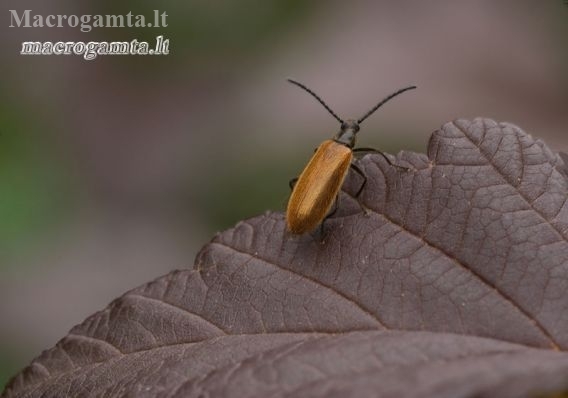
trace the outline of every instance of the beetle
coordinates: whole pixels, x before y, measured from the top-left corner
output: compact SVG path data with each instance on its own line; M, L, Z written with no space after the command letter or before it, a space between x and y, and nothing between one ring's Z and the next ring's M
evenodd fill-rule
M312 231L330 215L330 210L333 204L337 199L338 193L350 167L363 178L363 183L355 195L356 199L361 192L367 180L363 172L352 162L355 151L372 151L380 154L392 165L391 161L381 152L370 148L360 148L354 149L357 134L363 121L389 100L408 90L415 89L417 86L411 86L398 90L385 98L358 119L341 119L319 96L306 86L292 79L286 79L291 83L303 89L313 96L340 124L340 130L333 138L322 142L298 178L291 181L292 191L287 205L286 216L287 229L294 234L301 234Z

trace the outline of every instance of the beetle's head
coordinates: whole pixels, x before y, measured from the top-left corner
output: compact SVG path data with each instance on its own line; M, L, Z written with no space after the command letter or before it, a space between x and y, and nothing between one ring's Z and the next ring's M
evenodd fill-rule
M342 122L340 130L334 138L334 142L335 141L346 146L350 148L354 148L356 141L356 135L360 129L359 123L355 120L349 119Z

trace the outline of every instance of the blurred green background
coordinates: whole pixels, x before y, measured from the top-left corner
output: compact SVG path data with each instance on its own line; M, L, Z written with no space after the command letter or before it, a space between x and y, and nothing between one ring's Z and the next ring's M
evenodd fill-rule
M316 146L336 132L339 126L312 97L284 81L292 76L316 90L343 118L358 117L380 99L399 88L415 83L420 88L396 99L366 121L359 138L360 145L397 153L401 149L425 152L430 133L452 118L484 116L515 123L557 150L568 150L568 7L561 1L370 1L249 0L221 2L191 1L42 1L3 1L1 34L0 137L0 389L12 375L64 335L74 325L127 290L175 269L192 266L195 253L217 232L269 209L282 211L288 194L288 180L298 174ZM111 41L135 39L153 41L158 34L170 40L170 56L102 56L91 62L77 56L19 56L21 41ZM150 17L155 8L168 13L168 28L96 28L85 34L77 28L10 28L10 9L44 15L144 14Z

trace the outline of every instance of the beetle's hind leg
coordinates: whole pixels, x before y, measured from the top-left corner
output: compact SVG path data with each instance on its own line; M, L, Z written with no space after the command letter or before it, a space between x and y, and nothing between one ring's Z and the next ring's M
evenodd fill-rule
M363 172L356 164L352 163L351 163L350 167L358 174L363 178L363 182L354 196L355 199L358 199L361 193L367 182L367 178L365 174Z
M363 171L355 164L351 163L350 167L359 175L363 178L363 181L361 185L353 197L359 205L365 214L366 215L368 215L368 209L360 202L359 197L361 193L366 185L367 181L367 178Z

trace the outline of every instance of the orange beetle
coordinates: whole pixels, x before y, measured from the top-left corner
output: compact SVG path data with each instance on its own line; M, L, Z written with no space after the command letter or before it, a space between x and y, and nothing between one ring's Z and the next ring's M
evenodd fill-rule
M311 231L324 221L330 210L336 198L350 167L364 178L363 183L354 197L359 195L366 182L366 178L362 171L352 162L354 151L375 151L383 155L390 165L390 160L381 152L367 148L353 149L356 141L356 135L360 128L360 124L386 102L405 91L416 88L416 86L406 87L386 97L359 119L355 120L350 119L345 121L335 114L319 96L302 84L292 79L287 80L305 90L317 99L341 124L340 130L333 139L325 140L317 149L305 168L295 182L288 202L286 215L287 229L294 234L300 234Z

